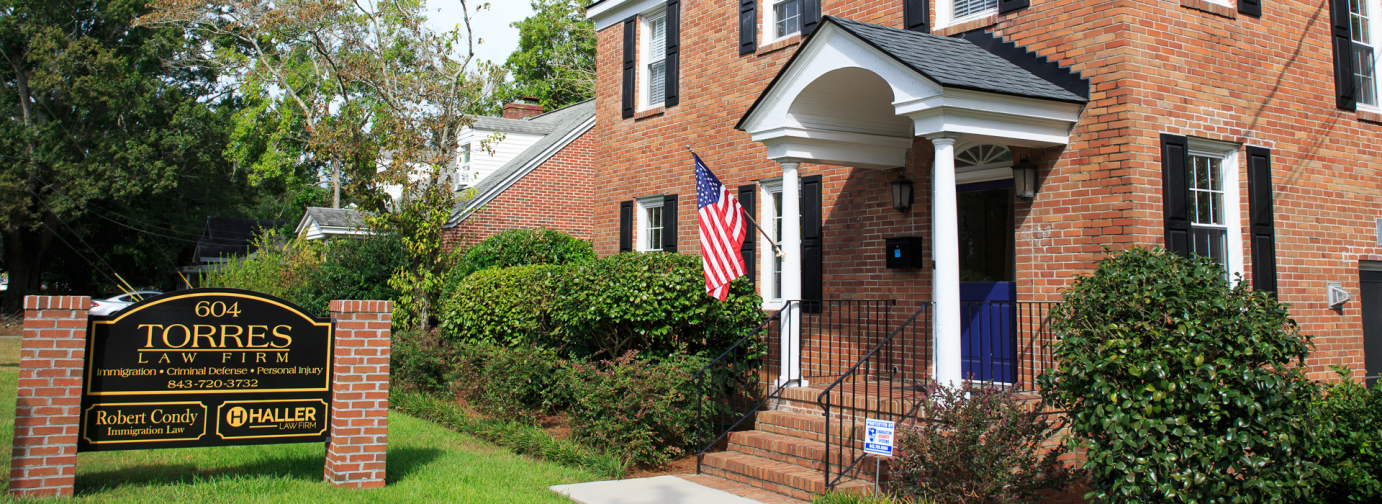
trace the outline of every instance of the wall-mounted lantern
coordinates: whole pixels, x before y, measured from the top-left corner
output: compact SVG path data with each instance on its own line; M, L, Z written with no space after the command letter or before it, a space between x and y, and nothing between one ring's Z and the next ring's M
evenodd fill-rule
M904 177L902 173L899 173L899 177L891 182L891 191L893 206L897 211L905 213L909 211L913 201L913 186L912 182Z
M1037 165L1029 160L1028 156L1023 156L1020 162L1013 166L1013 172L1015 192L1017 197L1027 200L1031 200L1035 197L1037 181Z

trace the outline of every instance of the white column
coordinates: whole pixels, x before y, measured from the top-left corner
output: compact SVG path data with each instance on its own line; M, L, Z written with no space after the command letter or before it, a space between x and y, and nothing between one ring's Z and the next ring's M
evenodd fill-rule
M785 255L783 262L782 283L782 293L784 301L799 301L801 297L801 270L802 264L800 218L799 162L782 160L783 174L782 242L781 247ZM807 384L801 378L801 358L800 309L799 305L790 305L792 308L782 313L781 363L778 384L792 384L803 387Z
M934 261L933 284L933 334L935 379L941 384L954 386L962 381L962 342L959 283L960 279L959 262L957 200L955 182L954 148L957 138L949 135L930 137L935 149L933 166L932 197L933 257Z

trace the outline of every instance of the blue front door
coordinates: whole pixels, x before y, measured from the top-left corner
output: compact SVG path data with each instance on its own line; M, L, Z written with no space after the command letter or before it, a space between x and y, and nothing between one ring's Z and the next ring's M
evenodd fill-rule
M1016 299L1012 180L957 186L957 197L961 278L962 372L965 379L1006 383L1016 382L1016 328L1014 306Z

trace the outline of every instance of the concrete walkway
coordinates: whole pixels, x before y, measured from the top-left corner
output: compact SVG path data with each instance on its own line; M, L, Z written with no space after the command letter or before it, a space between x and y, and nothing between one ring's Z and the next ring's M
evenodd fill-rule
M759 504L759 501L743 498L727 492L698 484L673 476L657 476L657 477L596 482L551 486L551 490L567 497L578 504L697 504L702 503L725 504Z

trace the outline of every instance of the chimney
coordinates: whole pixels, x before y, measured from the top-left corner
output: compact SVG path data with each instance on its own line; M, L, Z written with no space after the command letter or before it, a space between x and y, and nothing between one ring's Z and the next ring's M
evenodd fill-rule
M503 110L502 117L508 119L524 119L540 115L544 112L543 107L538 103L538 99L533 97L525 97L520 100L509 104L504 105Z

